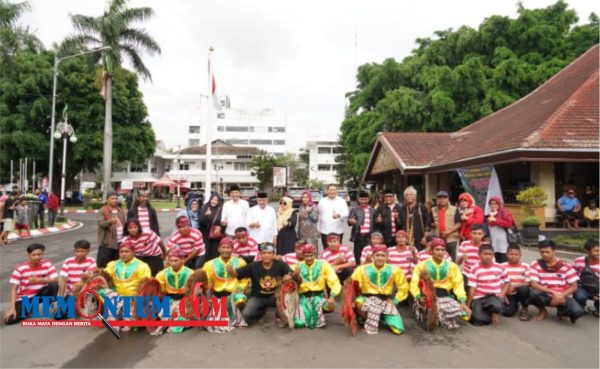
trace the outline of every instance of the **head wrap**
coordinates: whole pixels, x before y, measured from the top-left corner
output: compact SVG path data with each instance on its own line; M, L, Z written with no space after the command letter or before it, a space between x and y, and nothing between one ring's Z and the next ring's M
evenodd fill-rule
M190 225L190 220L184 215L182 215L176 218L176 226L178 227L186 224L189 225Z
M226 237L220 240L222 241L219 242L219 246L226 245L232 247L234 246L234 243L228 238Z
M405 231L403 230L399 230L395 233L395 237L400 236L408 237L407 236L407 235Z
M473 197L468 193L464 192L466 193L461 193L459 196L459 202L462 200L464 200L468 202L467 208L473 206L475 202Z
M123 248L128 248L132 250L133 251L135 251L135 242L131 240L126 240L125 242L121 242L119 245L119 250Z
M445 247L445 242L443 239L436 237L430 242L430 244L432 249L436 247L437 246L441 246Z
M488 204L492 202L490 201L496 201L499 207L502 207L503 203L501 198L498 196L491 196L488 202Z
M304 254L309 253L316 253L316 249L315 245L308 243L303 246L303 252Z
M305 196L303 195L307 195L309 200L307 204L305 205L303 203L303 206L306 206L310 207L314 206L314 201L313 203L312 195L310 191L304 191L301 196L302 199Z
M175 257L182 258L182 259L186 257L186 255L181 249L177 248L174 248L170 250L168 254L169 257Z
M373 232L370 237L371 240L374 237L378 237L383 240L384 240L384 238L382 234L383 233L377 232Z
M335 239L336 240L340 240L340 236L336 234L329 234L328 236L327 234L327 239L325 240L330 241Z
M280 199L280 203L282 200L285 204L284 206L280 206L277 212L277 230L279 231L287 225L290 221L293 211L293 200L290 198L285 196Z
M372 254L374 254L378 252L383 252L387 254L388 253L388 249L386 245L382 244L378 244L380 245L376 245L372 246Z
M259 246L260 251L275 251L275 247L272 243L268 242L263 242L265 243L261 243Z

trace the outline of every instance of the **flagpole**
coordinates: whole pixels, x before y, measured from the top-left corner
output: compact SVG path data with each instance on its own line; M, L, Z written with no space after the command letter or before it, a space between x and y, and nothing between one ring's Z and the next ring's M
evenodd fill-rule
M211 102L213 95L212 83L213 77L212 72L213 68L212 63L212 54L215 49L211 46L209 49L208 58L207 100L206 135L207 139L206 148L206 168L205 191L205 202L209 203L212 193L211 189L212 163L212 149L211 126L212 120L214 115Z

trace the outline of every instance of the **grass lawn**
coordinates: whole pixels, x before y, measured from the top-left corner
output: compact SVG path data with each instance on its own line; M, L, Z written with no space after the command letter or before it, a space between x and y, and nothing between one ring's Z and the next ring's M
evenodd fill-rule
M578 246L583 251L583 246L586 241L591 238L598 238L598 232L593 231L585 232L574 232L570 234L564 234L553 236L549 236L548 238L553 240L556 244L564 244L574 246Z
M158 209L172 209L177 207L177 201L154 200L150 200L151 204L153 208ZM180 202L181 208L182 206L183 208L184 204L183 198Z

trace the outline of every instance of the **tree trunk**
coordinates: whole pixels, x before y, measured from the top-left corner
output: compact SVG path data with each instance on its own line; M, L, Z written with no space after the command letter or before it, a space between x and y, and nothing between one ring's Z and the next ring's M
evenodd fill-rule
M104 202L106 199L107 192L111 190L112 164L112 140L113 136L112 123L112 76L110 73L106 73L106 78L105 85L106 83L105 112L104 141L103 150L103 179L104 189L102 197Z

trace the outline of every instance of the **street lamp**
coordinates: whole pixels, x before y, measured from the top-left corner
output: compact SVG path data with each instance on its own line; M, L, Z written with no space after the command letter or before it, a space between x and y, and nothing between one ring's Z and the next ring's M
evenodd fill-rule
M74 131L73 127L68 123L68 116L65 116L65 122L61 122L57 125L57 129L53 135L56 140L63 139L63 152L62 165L61 188L61 199L62 205L60 214L64 217L65 193L66 169L67 140L69 140L73 143L77 142L77 138Z
M181 173L177 181L177 208L180 208L180 185ZM179 148L177 156L177 167L178 171L181 171L181 166L180 162L181 156L181 145L179 145Z
M50 133L53 134L55 127L56 96L57 87L57 83L58 67L59 63L67 59L79 56L110 50L113 49L109 46L103 46L98 48L84 52L72 55L65 56L60 59L56 54L54 58L53 79L52 104L51 126ZM51 137L50 142L49 164L48 179L48 185L50 190L52 189L53 173L54 149L54 141Z

